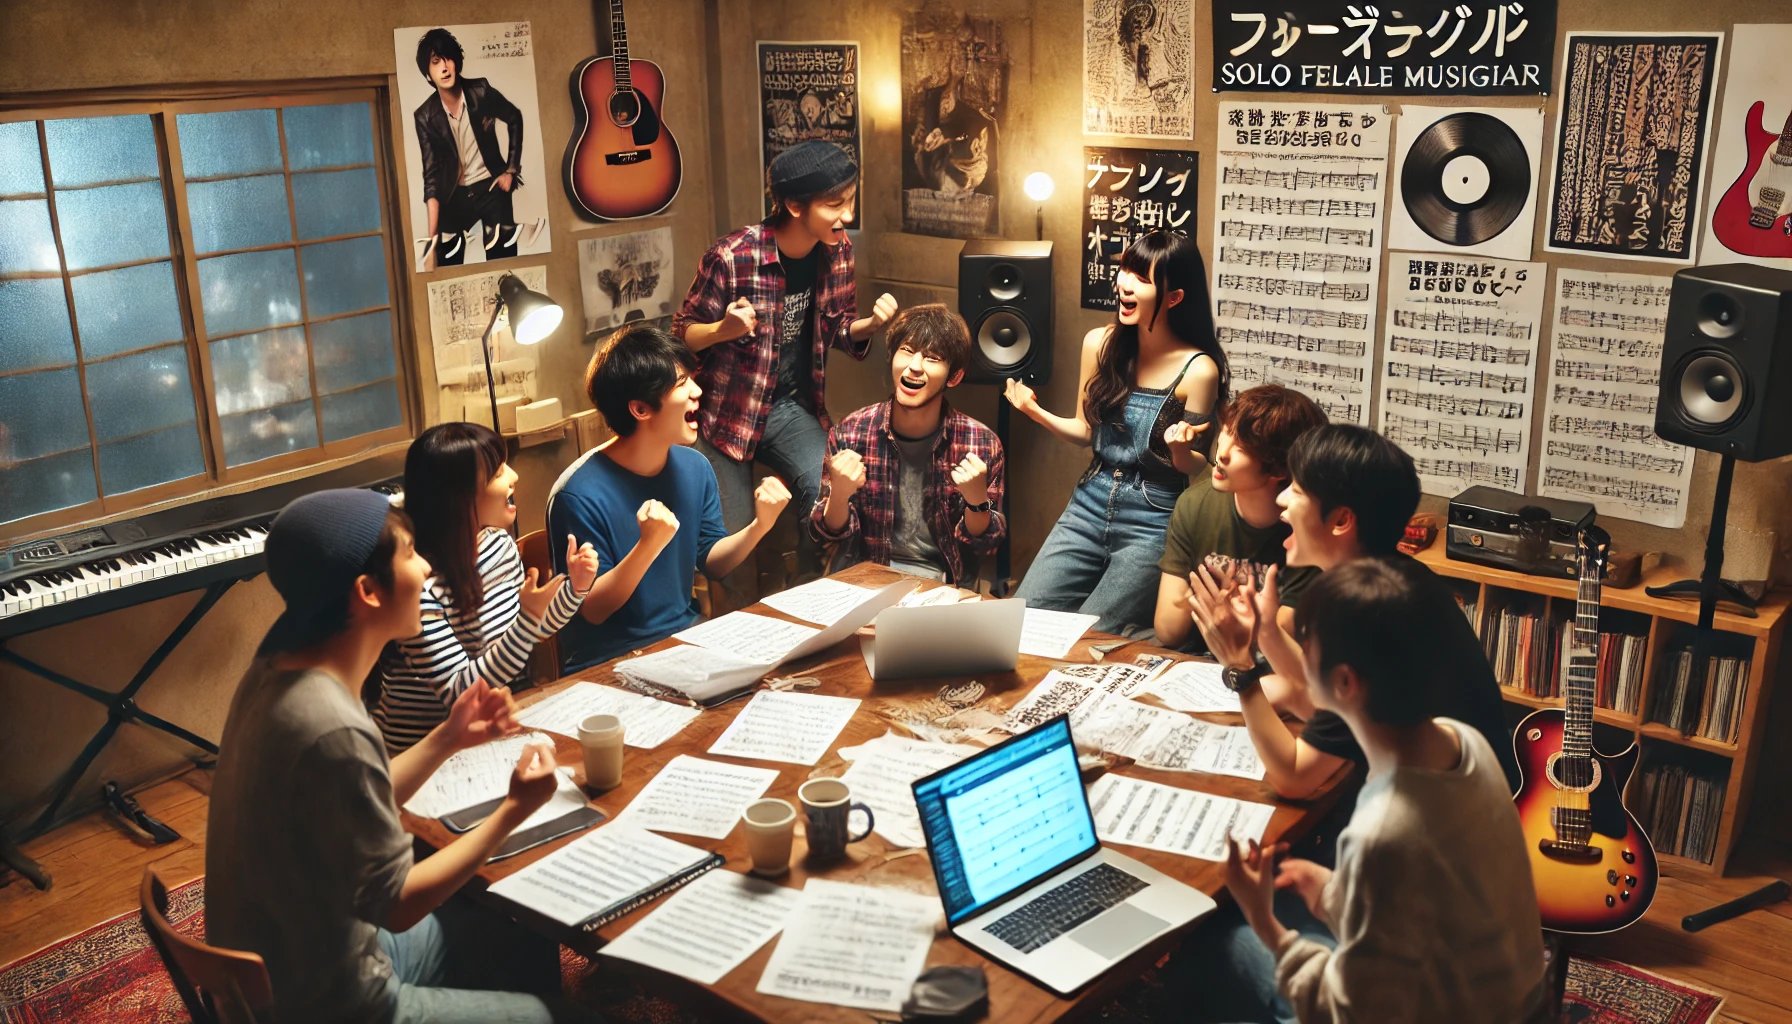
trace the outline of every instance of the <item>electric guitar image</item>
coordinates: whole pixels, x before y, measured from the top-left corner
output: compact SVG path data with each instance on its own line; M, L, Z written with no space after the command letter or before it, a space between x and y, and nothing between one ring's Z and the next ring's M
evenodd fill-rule
M589 219L618 220L649 216L664 210L677 195L681 182L681 158L677 143L660 118L664 88L664 75L654 62L629 59L622 0L608 0L613 56L588 58L580 63L570 78L576 127L565 158L565 182L572 204Z
M1564 683L1565 709L1543 708L1527 716L1515 730L1514 749L1525 781L1515 799L1532 865L1543 927L1552 931L1583 934L1614 932L1639 920L1652 902L1658 882L1657 858L1645 833L1623 804L1621 793L1637 765L1639 750L1635 743L1616 757L1594 752L1592 739L1598 654L1600 588L1609 552L1609 535L1592 525L1580 534L1579 583L1569 665Z
M1727 248L1747 256L1792 258L1792 113L1777 137L1763 126L1764 102L1756 101L1751 107L1744 124L1748 155L1741 175L1725 193L1713 213L1713 232Z

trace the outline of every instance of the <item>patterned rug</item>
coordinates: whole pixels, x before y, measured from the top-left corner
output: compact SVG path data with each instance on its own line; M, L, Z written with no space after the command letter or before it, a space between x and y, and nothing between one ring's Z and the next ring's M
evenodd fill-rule
M1719 995L1618 962L1597 958L1574 958L1569 960L1569 975L1563 1017L1564 1024L1705 1024L1715 1018L1724 1001Z

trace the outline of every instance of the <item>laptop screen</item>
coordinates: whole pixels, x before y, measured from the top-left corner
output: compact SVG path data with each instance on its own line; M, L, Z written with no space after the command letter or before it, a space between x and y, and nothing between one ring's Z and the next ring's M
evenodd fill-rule
M913 784L916 802L949 923L955 924L1015 891L1026 887L1098 848L1093 820L1081 781L1067 716L1060 716Z

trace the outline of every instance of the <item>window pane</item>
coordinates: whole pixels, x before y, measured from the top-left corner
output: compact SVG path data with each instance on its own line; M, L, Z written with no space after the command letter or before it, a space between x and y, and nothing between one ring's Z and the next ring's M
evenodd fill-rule
M395 381L387 380L353 391L321 397L320 401L325 441L335 441L401 425L403 421Z
M91 453L88 448L19 463L9 463L0 459L0 520L9 522L95 500L96 494Z
M299 238L310 239L375 231L380 229L379 195L374 170L368 167L341 171L304 173L292 175L293 202L296 208Z
M0 280L0 373L70 364L75 361L73 341L62 283L59 279Z
M210 346L213 377L218 413L224 415L265 408L310 397L310 375L304 334L301 328L285 328L212 342Z
M45 191L42 172L41 158L35 121L0 124L0 195L13 195L25 193L41 193Z
M226 465L234 467L294 451L316 447L318 443L314 410L311 401L307 400L299 403L221 417Z
M115 495L203 473L204 465L196 425L187 424L102 445L99 451L100 472L105 494Z
M47 201L41 199L0 201L0 274L30 271L56 271L61 269L50 224Z
M394 376L396 369L390 311L383 310L374 313L311 324L310 329L318 391L322 394L335 393Z
M78 372L72 368L0 377L0 423L5 426L6 436L0 446L0 461L29 459L88 446L89 442L85 408L82 402Z
M302 247L308 315L314 318L388 305L385 249L381 237L371 236Z
M281 324L294 323L301 320L297 273L293 250L285 249L223 256L200 260L198 264L206 335L211 338Z
M276 174L187 184L190 218L196 251L201 254L291 242L291 227L284 176Z
M283 167L275 111L270 109L177 115L177 126L184 176L188 179L282 171Z
M106 442L193 421L195 416L186 347L178 344L87 365L86 379L96 441Z
M289 167L293 170L343 166L373 162L373 147L369 106L365 102L351 104L291 107L283 109Z
M159 164L151 119L147 114L45 121L44 125L54 183L59 189L104 183L160 178Z
M168 256L170 251L162 187L158 181L56 192L57 214L69 270L79 270Z
M81 336L83 357L92 360L160 343L184 339L185 335L171 263L161 262L77 276L70 279Z

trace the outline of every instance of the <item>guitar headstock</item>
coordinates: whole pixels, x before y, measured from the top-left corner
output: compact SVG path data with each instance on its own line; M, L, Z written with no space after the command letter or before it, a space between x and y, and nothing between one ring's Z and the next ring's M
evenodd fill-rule
M1590 525L1582 529L1579 537L1578 550L1579 573L1582 579L1603 580L1607 568L1610 551L1610 538L1608 532L1596 525Z

